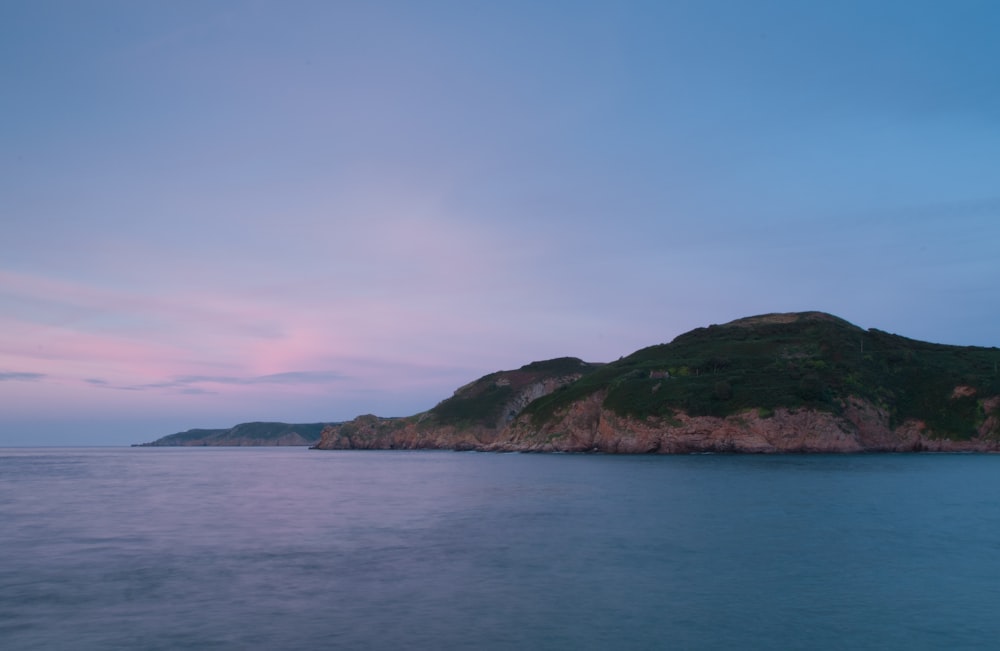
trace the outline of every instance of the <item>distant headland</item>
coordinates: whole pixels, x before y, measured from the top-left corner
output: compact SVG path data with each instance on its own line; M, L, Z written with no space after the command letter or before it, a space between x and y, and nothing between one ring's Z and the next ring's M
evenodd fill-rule
M462 387L428 411L404 418L382 418L368 414L343 423L296 425L252 423L225 430L194 430L165 437L148 445L311 445L316 449L432 449L549 452L654 453L728 452L733 453L924 451L1000 451L1000 349L943 345L918 341L874 329L866 330L822 311L760 315L690 331L665 344L654 345L610 363L591 363L570 357L530 363L516 370L494 372ZM316 443L285 443L292 429L304 440L317 434Z
M291 424L276 422L248 422L224 429L193 429L168 435L151 442L132 446L135 447L248 446L314 446L320 441L321 433L330 423Z

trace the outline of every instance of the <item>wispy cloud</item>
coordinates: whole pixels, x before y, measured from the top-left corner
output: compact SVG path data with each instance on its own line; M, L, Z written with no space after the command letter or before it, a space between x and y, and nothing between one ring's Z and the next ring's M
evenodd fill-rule
M45 378L46 374L27 372L0 372L0 381L37 381Z
M0 269L0 364L100 387L140 390L232 386L323 386L349 377L390 388L402 382L424 382L441 367L455 367L454 359L488 358L496 352L480 345L508 327L500 313L512 311L511 301L531 303L529 298L505 289L495 276L508 274L496 250L517 250L511 246L496 246L504 238L492 229L469 226L427 208L416 216L393 217L397 210L406 216L405 206L385 206L388 215L376 220L388 230L359 225L350 233L360 246L347 246L348 251L377 245L378 256L347 254L348 261L334 264L329 271L343 271L335 279L320 274L295 280L287 275L256 285L246 279L207 275L199 281L156 278L149 289L137 290L128 283L66 279L39 273ZM415 371L419 378L403 378L400 367ZM457 314L451 307L455 302L463 306Z
M273 376L275 382L329 379L330 375L283 375L311 357L335 354L344 337L320 334L330 328L313 323L317 316L293 310L278 298L266 300L217 288L200 293L177 288L145 294L128 290L0 270L0 331L5 335L0 341L0 364L31 367L42 375L73 377L94 386L117 386L149 384L158 378L203 375L225 368L230 383L248 383L247 378Z
M331 371L291 371L280 373L256 376L208 375L194 375L176 376L166 380L137 384L115 384L99 378L89 378L82 380L90 385L112 389L132 391L173 390L177 393L192 395L213 394L219 392L203 388L207 385L219 385L240 387L268 385L305 385L324 386L350 379L350 376Z
M256 384L265 384L269 383L284 384L326 384L341 381L350 378L342 374L330 371L292 371L261 376L252 379L251 383Z
M211 330L224 329L228 335L244 338L274 339L282 335L279 321L267 314L266 307L254 300L241 300L239 296L221 289L214 291L182 291L178 288L159 291L137 291L48 277L41 275L0 270L0 302L6 309L8 317L36 328L61 328L94 335L106 335L125 338L157 338L169 341L185 337L192 329Z
M178 393L184 395L211 395L219 393L212 391L196 387L188 387L179 390Z
M228 376L212 376L194 375L177 377L168 384L172 386L195 384L219 384L242 385L279 384L327 384L347 379L345 375L331 371L293 371L259 376L244 377Z

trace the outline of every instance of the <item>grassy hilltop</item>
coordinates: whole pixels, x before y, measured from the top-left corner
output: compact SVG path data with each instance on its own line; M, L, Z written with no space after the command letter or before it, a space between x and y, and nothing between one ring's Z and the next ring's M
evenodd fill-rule
M911 418L922 421L939 437L970 439L987 416L982 398L1000 395L1000 351L996 348L964 347L927 343L873 329L865 330L824 312L764 315L697 329L677 337L670 343L648 347L592 372L576 382L530 404L526 409L536 424L542 424L556 412L589 395L605 390L604 406L619 415L636 418L669 417L680 411L692 416L726 416L753 409L765 416L778 408L809 409L839 413L850 395L870 402L888 412L892 426Z

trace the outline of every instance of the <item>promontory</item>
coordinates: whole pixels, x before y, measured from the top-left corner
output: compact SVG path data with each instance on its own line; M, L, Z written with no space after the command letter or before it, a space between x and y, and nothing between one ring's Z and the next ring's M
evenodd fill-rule
M369 415L325 427L316 449L443 449L497 451L651 453L744 452L1000 451L1000 349L927 343L874 329L866 330L822 311L762 315L697 329L604 365L567 357L528 364L516 370L494 372L464 386L430 410L406 418L385 418Z

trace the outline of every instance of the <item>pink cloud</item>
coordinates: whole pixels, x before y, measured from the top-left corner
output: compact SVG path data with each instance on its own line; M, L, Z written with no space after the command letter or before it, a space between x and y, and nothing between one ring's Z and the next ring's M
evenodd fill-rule
M7 298L30 300L32 309L14 309L0 319L0 366L46 375L51 382L81 382L94 389L121 388L167 391L259 392L266 384L269 391L287 391L295 378L295 391L330 391L329 384L349 377L360 389L420 384L412 378L438 377L443 362L430 350L413 342L438 329L437 319L408 305L357 297L331 305L301 308L291 299L252 300L232 294L160 295L138 296L129 292L23 274L1 272L0 287Z
M155 395L221 402L232 399L262 404L275 399L358 400L366 396L432 395L431 404L482 373L562 354L582 354L563 340L581 324L569 315L553 316L544 276L526 280L545 250L537 243L523 247L520 235L449 215L440 196L384 193L392 199L358 201L354 215L293 217L310 254L299 267L269 267L268 258L249 250L243 258L254 260L255 273L241 273L242 266L213 269L209 259L191 258L175 274L152 249L143 256L141 243L117 243L112 247L132 251L128 271L99 265L97 276L122 280L67 280L47 275L0 271L0 369L44 374L46 386L61 384L92 395L126 394L145 404Z

